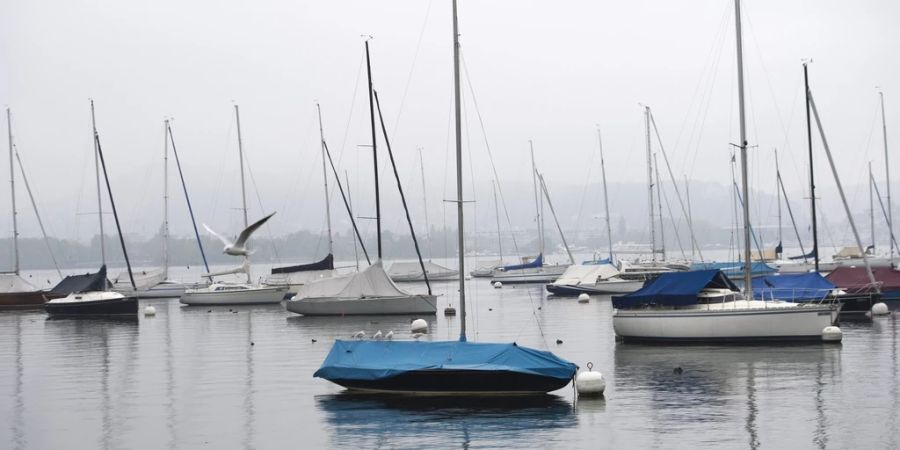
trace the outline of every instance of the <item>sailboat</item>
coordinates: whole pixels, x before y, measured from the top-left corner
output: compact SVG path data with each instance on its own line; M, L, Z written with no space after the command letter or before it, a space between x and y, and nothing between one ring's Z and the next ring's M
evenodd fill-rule
M285 302L285 307L288 311L305 315L367 315L390 314L436 314L436 296L431 294L430 289L428 294L413 294L400 289L391 279L383 267L382 254L380 191L378 176L378 158L375 119L375 95L372 85L371 69L368 40L365 44L368 80L372 145L375 171L376 229L378 252L378 259L368 267L360 272L336 276L310 282L299 288L297 295Z
M355 391L381 392L396 394L459 395L516 395L543 394L564 387L572 380L577 370L577 366L550 353L521 346L514 343L505 344L468 342L466 336L466 294L465 277L459 277L460 317L460 337L458 341L431 342L417 341L354 340L350 341L337 340L322 365L313 375ZM454 87L457 194L458 257L460 273L464 273L465 255L463 209L461 115L458 26L456 11L456 0L453 0Z
M497 199L497 188L496 181L492 181L492 187L497 230L498 248L498 252L499 260L486 263L482 263L482 265L474 269L470 274L472 277L485 278L491 277L494 270L498 269L504 266L503 254L502 237L500 223L499 205Z
M105 249L102 245L103 240L102 225L102 211L100 215L101 241L101 247L104 260L104 264L96 274L89 274L80 278L72 279L72 286L76 289L64 297L49 300L44 306L45 311L51 316L136 316L138 309L138 297L134 295L126 295L110 290L106 276ZM95 162L99 161L98 174L98 212L102 204L99 192L99 168L102 167L103 175L127 269L133 290L137 292L131 266L113 197L108 175L96 126L93 101L91 101L91 110L95 156Z
M322 156L323 177L327 231L328 253L324 258L316 262L304 264L272 268L270 273L262 283L268 286L288 286L286 296L291 297L296 294L299 288L309 282L320 279L329 278L335 275L334 262L334 255L330 208L330 203L328 183L326 148L322 120L321 109L318 103L316 105L319 124L321 152Z
M513 265L503 266L492 271L491 278L491 283L497 282L508 283L551 283L561 276L570 265L574 263L574 259L566 243L564 235L557 221L557 225L571 264L545 264L544 259L545 247L542 205L545 197L552 210L552 205L542 176L537 170L534 160L533 142L529 141L530 146L536 210L536 221L538 232L539 253L533 260ZM553 212L554 219L556 219L555 212Z
M753 294L752 273L746 126L744 96L740 0L735 0L735 11L737 58L737 79L739 106L740 149L743 199L744 292L740 292L736 285L720 269L663 274L634 293L613 298L613 328L619 338L626 341L674 342L788 341L803 340L822 340L824 330L836 322L840 309L840 303L797 303L779 300L756 300Z
M249 252L245 246L246 241L255 229L262 225L273 213L252 225L248 222L246 198L246 189L244 179L244 163L240 123L239 109L238 105L234 105L236 118L240 167L242 206L244 229L239 238L233 243L227 242L224 250L226 254L243 256L243 264L236 268L203 275L211 279L216 276L242 273L246 274L246 282L234 282L216 281L207 286L190 289L186 289L180 299L181 303L187 305L225 305L248 304L271 304L280 303L287 291L287 286L263 286L251 283ZM226 241L222 236L215 236Z
M13 250L14 266L12 272L0 272L0 308L27 308L40 307L45 303L44 293L20 276L20 265L18 245L17 213L16 209L15 180L13 160L14 152L13 138L11 126L11 112L7 107L7 118L9 154L11 200L13 231Z

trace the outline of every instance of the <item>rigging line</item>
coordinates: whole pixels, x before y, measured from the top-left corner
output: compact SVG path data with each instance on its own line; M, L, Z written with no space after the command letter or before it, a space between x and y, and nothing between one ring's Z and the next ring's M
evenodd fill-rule
M338 165L341 164L348 137L349 136L350 126L353 116L361 76L365 61L365 54L364 51L360 58L356 79L354 83L354 90L351 99L347 121L343 138L339 150L338 161Z
M210 273L209 267L198 229L188 193L184 176L174 140L174 137L170 122L167 127L169 137L179 174L181 180L187 206L189 211L194 232L200 251L206 273Z
M18 151L18 146L14 144L13 146L13 150L21 172L25 187L42 234L45 245L53 263L55 269L60 278L63 277L56 258L51 248L47 234L36 203L35 196L34 196Z
M861 178L866 171L865 161L870 161L869 156L872 138L879 114L880 109L878 109L876 104L876 110L871 123L868 136L866 139L866 143L864 147L864 151L862 156L854 155L854 160L861 161L864 163L861 168L862 170L858 171L856 180L857 179ZM856 200L858 199L862 185L856 185L851 196L851 204L856 204ZM864 176L868 178L868 175Z
M874 187L875 193L878 199L881 210L886 224L890 223L887 212L876 182L875 183L874 177L870 177L870 184ZM890 238L893 242L895 247L899 247L896 240L892 230L889 226L889 234Z
M517 255L521 255L513 230L510 216L502 189L500 179L497 172L495 163L486 133L483 120L474 90L472 86L471 79L462 51L460 51L460 58L465 75L466 83L470 90L473 105L481 128L486 150L488 155L494 179L497 180L498 190L499 195L506 219L510 230L514 248Z
M759 255L762 256L762 252L756 233L753 228L751 223L751 225L749 225L752 239ZM732 184L734 188L741 207L743 208L743 199L739 190L737 183L736 182Z
M106 184L108 196L115 221L123 254L125 260L130 281L133 289L137 292L137 289L133 274L124 239L114 201L105 162L100 143L99 135L95 130L94 137L97 147L97 151L103 170L104 177Z
M662 196L662 200L665 204L668 214L669 212L670 219L678 247L683 259L685 260L689 260L684 249L681 239L679 228L674 216L672 212L670 203L668 199L668 194L666 189L661 189ZM661 216L661 227L664 226Z
M783 182L780 172L776 173L778 184L781 189L787 210L799 245L800 246L801 254L805 256L806 254L798 229L786 191ZM804 262L806 262L806 258L804 256Z
M578 214L576 218L575 228L574 233L575 239L579 239L579 233L585 201L590 184L592 170L594 162L597 147L592 145L592 149L590 159L588 160L586 181L582 191L582 195L580 200Z
M248 158L245 151L241 153L244 160L251 183L261 212L266 211L261 200L258 187ZM269 242L271 246L276 261L280 264L282 263L272 232L271 226L267 223L264 227L269 238Z
M341 196L351 222L352 226L360 245L366 259L367 263L371 265L371 261L366 249L355 220L352 209L345 194L344 190L339 177L329 149L324 139L323 139L322 144L325 150L326 154L337 184L341 194Z
M407 78L403 93L400 100L397 114L395 120L395 125L392 131L392 135L396 136L398 130L403 109L407 96L418 57L424 34L426 30L433 0L429 0L426 10L422 25L414 52L413 59Z

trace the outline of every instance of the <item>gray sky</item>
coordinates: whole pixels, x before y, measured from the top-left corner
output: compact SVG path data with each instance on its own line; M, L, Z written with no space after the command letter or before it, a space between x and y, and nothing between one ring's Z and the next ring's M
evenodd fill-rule
M98 125L121 214L128 232L152 234L161 221L162 119L174 116L176 138L199 219L229 233L237 232L239 196L233 102L240 104L245 149L257 188L250 184L251 216L259 216L257 193L267 211L278 210L268 232L276 235L302 228L323 228L320 160L314 102L322 102L327 140L349 174L359 215L372 214L371 167L369 135L361 34L372 34L373 72L404 181L418 209L422 197L416 147L423 147L431 222L441 222L441 199L453 197L452 159L448 153L452 86L449 0L432 1L246 2L222 1L0 1L0 103L13 108L13 131L52 234L83 239L96 233L94 193L88 97L96 100ZM531 195L527 140L534 139L537 162L554 192L578 191L588 178L598 180L596 125L602 126L608 176L614 184L646 180L641 102L652 107L676 175L730 185L729 143L737 141L733 8L730 0L678 2L623 1L460 1L460 23L466 78L467 189L475 182L480 199L488 202L478 215L493 220L489 197L492 176L470 87L470 80L507 197ZM800 192L805 184L805 142L801 59L812 57L811 84L845 184L862 184L866 160L875 159L878 179L883 180L877 86L885 89L889 138L900 144L900 94L895 85L900 76L900 30L891 24L900 16L900 3L893 1L801 1L751 0L744 2L744 37L750 137L753 187L773 192L772 148L779 147L788 190ZM173 229L183 235L188 231L183 201L172 177ZM19 196L23 236L38 235L25 196ZM820 184L833 184L823 154L818 150ZM392 179L384 172L385 203L397 205ZM336 223L347 223L338 202L332 202ZM8 194L2 194L0 210L8 210ZM862 188L853 188L851 197L867 194ZM387 224L398 229L404 224L392 218Z

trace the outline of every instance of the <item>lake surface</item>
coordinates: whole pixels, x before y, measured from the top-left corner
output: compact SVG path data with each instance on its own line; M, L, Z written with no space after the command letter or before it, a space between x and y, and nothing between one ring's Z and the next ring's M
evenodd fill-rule
M337 386L312 376L337 338L348 338L357 331L394 331L397 338L408 339L410 317L306 318L286 312L281 305L245 307L185 307L176 300L146 300L140 306L155 305L158 315L130 321L86 319L48 320L43 311L3 311L0 319L0 448L150 448L525 448L900 448L898 333L897 315L842 325L845 340L839 345L695 346L647 346L616 343L612 329L610 297L594 297L585 305L572 298L549 298L541 285L492 288L484 278L469 282L470 340L510 342L548 350L583 367L589 362L607 378L605 399L576 399L571 385L545 398L467 400L411 399L348 395ZM432 332L423 339L457 339L459 318L439 315L427 318ZM441 310L449 304L457 307L456 282L434 284ZM424 284L406 284L407 289L422 291Z

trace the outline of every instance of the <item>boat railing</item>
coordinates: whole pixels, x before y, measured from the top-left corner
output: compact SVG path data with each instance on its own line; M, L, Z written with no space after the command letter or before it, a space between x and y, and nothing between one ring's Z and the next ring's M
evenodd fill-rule
M759 300L767 301L778 301L798 303L820 303L833 302L834 298L833 294L836 289L822 288L764 288L757 291L761 293Z

